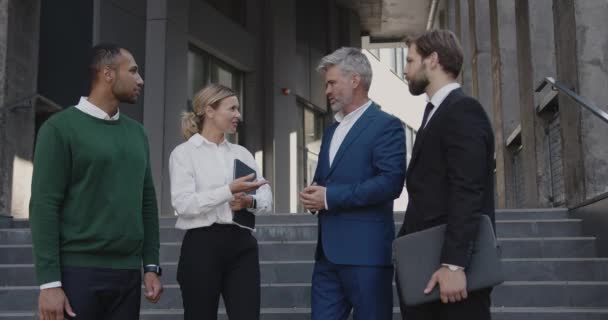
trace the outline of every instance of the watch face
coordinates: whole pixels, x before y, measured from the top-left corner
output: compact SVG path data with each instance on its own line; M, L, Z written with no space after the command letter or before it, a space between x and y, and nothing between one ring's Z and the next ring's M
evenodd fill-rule
M154 266L152 267L148 267L144 268L144 272L151 272L155 273L160 276L161 274L162 276L162 268L159 266Z

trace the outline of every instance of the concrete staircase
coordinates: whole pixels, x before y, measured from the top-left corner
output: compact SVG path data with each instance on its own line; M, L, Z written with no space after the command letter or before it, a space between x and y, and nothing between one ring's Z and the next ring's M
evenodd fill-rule
M503 210L497 212L497 231L501 246L508 281L493 291L493 319L502 320L538 319L549 320L591 320L608 319L608 258L596 257L595 238L582 236L580 220L570 218L566 209L540 209L536 210ZM259 217L257 236L259 240L262 281L262 320L279 319L283 320L310 319L310 284L316 235L316 218L306 214L293 215L271 215ZM0 224L0 319L34 319L38 292L32 262L31 235L25 221ZM142 319L182 319L181 300L175 276L180 243L183 233L173 228L174 219L161 219L161 259L165 272L163 278L165 293L157 305L142 302ZM400 319L396 293L394 319ZM401 224L404 215L396 213L397 227ZM220 319L228 319L222 309Z

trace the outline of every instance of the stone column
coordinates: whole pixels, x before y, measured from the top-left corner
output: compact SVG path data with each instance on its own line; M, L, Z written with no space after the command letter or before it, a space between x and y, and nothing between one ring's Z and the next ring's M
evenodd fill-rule
M497 10L498 38L498 52L500 59L500 63L494 67L499 71L499 91L495 93L494 99L500 98L503 138L500 142L505 156L504 161L505 195L506 207L513 208L517 206L516 201L517 180L514 174L513 165L514 158L512 152L506 147L506 140L517 127L520 121L520 111L518 101L512 97L519 97L518 75L516 47L517 49L516 34L515 11L515 0L496 0ZM498 124L495 123L495 130L498 130Z
M477 98L484 108L493 122L493 106L492 108L493 98L492 71L491 48L491 33L487 31L491 29L490 20L489 0L475 0L474 8L475 10L475 28L476 48L475 61L476 67L477 89L478 89Z
M274 167L273 180L274 186L275 211L282 213L297 212L297 206L299 202L297 184L298 153L297 149L298 137L299 120L295 95L284 95L281 88L294 88L296 83L292 70L293 64L296 59L296 31L295 27L296 5L295 0L285 0L283 1L271 1L269 5L271 30L267 35L270 39L270 55L267 64L273 70L272 79L268 84L271 89L270 98L274 109L272 121L267 124L273 127L274 142L273 140Z
M490 9L489 17L490 21L491 45L492 77L493 95L493 114L495 142L496 172L496 208L505 208L507 204L506 197L506 184L508 180L506 171L509 161L506 161L508 152L505 143L505 135L503 121L502 90L501 81L502 77L501 68L501 62L498 15L497 0L493 0L489 1Z
M564 171L564 186L566 194L566 206L576 205L585 199L586 176L585 167L587 163L583 157L582 146L581 109L576 103L561 93L558 97L560 109L561 132L562 138L562 155ZM580 93L578 64L573 62L578 61L577 42L577 22L575 16L575 6L573 0L554 0L553 5L556 64L557 79L576 91ZM592 41L602 41L599 38Z
M148 133L152 170L159 202L160 213L164 215L172 215L173 211L170 199L170 182L168 174L168 163L170 152L181 141L179 125L179 113L186 110L187 88L187 61L186 57L188 45L187 35L188 13L188 0L147 0L146 26L145 87L143 115L143 123Z
M554 22L552 8L552 0L536 0L529 2L529 16L530 42L532 65L531 75L532 85L532 91L546 77L555 77L555 42L553 34L553 28ZM553 115L549 113L538 114L534 113L536 119L535 128L536 144L538 195L538 205L542 207L547 207L552 206L557 194L557 187L554 191L554 184L556 187L560 178L559 169L561 159L551 159L550 137L549 130L552 120ZM534 108L545 98L544 93L539 94L534 94ZM552 165L557 167L552 169Z
M536 117L534 107L534 85L531 71L533 68L531 51L529 6L527 1L519 1L515 0L515 12L516 20L518 72L519 76L519 94L521 125L521 139L523 148L522 155L524 202L524 207L538 207L538 192L536 142Z
M576 32L576 41L570 43L576 50L579 86L578 91L582 97L586 98L605 111L608 111L608 91L606 87L608 80L608 39L606 31L608 27L608 1L572 1L576 27L571 32ZM581 112L581 120L580 124L584 164L585 198L589 199L608 192L608 145L605 140L608 135L608 123L602 121L586 109ZM563 6L568 6L569 1L564 1Z
M460 9L460 33L456 35L459 37L464 54L463 69L461 74L463 91L470 95L475 95L476 92L473 88L472 67L470 58L472 55L470 43L470 27L468 1L464 0L455 0L459 3L456 7Z
M35 109L36 101L33 97L37 90L40 10L40 0L28 0L18 1L2 0L0 4L0 215L11 215L17 218L27 218L29 214L28 206L29 204L35 129Z
M477 21L476 4L476 0L468 0L467 8L468 10L468 22L468 27L466 32L463 33L468 34L468 55L465 48L465 61L469 60L468 61L470 68L471 83L470 90L469 94L475 98L479 98L479 84L477 60L478 50L477 41Z

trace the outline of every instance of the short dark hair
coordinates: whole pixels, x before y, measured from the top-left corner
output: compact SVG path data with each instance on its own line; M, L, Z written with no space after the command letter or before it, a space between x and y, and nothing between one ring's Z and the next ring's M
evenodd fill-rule
M431 30L412 38L407 38L405 41L408 47L411 47L412 43L416 45L417 52L424 58L430 56L433 52L437 53L439 63L447 73L451 74L455 78L459 76L463 63L463 50L457 38L454 33L448 30Z
M89 70L92 82L96 81L97 74L104 66L109 65L113 65L116 59L121 53L122 48L114 44L108 43L104 43L94 46L91 50L91 55L90 59Z

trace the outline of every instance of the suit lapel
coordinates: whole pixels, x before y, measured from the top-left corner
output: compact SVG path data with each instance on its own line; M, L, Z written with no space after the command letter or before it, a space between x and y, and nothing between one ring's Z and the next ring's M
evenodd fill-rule
M346 136L340 146L336 154L328 172L327 176L331 175L334 169L340 161L350 146L368 126L373 120L379 111L377 106L374 102L370 106L361 116L355 123ZM329 148L327 148L328 159L329 161ZM331 144L331 138L328 142ZM333 133L332 136L333 139Z
M452 103L458 96L462 95L462 90L459 88L452 91L441 104L435 113L431 118L426 125L424 129L420 130L417 135L412 151L412 155L409 166L407 171L409 173L416 163L418 158L427 133L433 129L435 123L437 123L440 116Z

